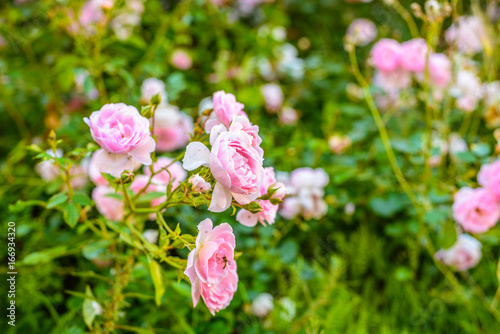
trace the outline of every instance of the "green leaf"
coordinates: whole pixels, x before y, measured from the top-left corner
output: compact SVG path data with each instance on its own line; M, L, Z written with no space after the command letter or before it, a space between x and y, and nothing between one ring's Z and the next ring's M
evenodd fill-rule
M377 197L370 200L369 203L370 208L378 215L382 217L390 217L403 209L407 202L406 197L400 194L390 194L383 197Z
M64 193L60 193L53 196L48 200L47 208L50 209L60 205L66 202L68 198L67 193L63 192Z
M77 206L73 203L68 203L66 207L65 208L63 215L64 221L72 228L74 228L79 219L79 215Z
M39 205L40 206L45 206L45 202L37 200L29 200L27 201L17 200L15 204L10 204L8 208L9 208L9 211L15 213L23 211L26 207Z
M63 256L66 252L66 246L58 246L53 248L47 249L41 252L34 252L26 256L22 261L22 265L35 265L47 263L58 257Z
M87 205L91 205L93 204L91 199L90 199L88 195L85 194L80 192L75 192L72 198L74 202L79 204L83 206Z
M475 155L470 152L466 151L464 152L458 152L456 155L457 158L462 161L468 163L475 163L476 159L477 159Z
M85 323L88 327L88 328L92 330L92 325L94 320L96 316L97 315L96 310L93 306L94 301L93 300L94 297L91 288L87 284L86 289L86 295L90 297L92 297L92 299L90 299L86 298L83 303L82 308L83 318Z
M161 304L162 297L165 291L165 286L164 288L163 281L161 267L155 260L151 259L149 261L151 277L155 288L155 301L157 306L160 306Z
M476 143L478 144L473 144L471 145L471 149L474 154L479 157L484 157L488 156L491 152L490 146L486 143Z

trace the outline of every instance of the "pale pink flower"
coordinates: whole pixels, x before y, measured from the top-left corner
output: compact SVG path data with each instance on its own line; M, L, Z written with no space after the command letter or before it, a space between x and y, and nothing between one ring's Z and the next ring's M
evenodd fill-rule
M151 100L155 95L159 94L162 103L168 103L168 97L167 93L165 89L165 83L157 78L148 78L143 81L141 88L141 99L144 103L149 104Z
M473 16L463 16L459 18L457 22L452 24L450 28L446 32L445 36L448 43L456 45L459 51L466 54L471 55L475 54L483 49L483 42L487 39L486 30L480 18Z
M428 69L429 67L429 76L432 84L438 87L444 88L448 86L451 80L452 75L451 70L451 63L449 59L445 54L439 53L434 53L430 55Z
M287 219L292 219L300 213L306 219L321 219L327 212L328 207L323 198L324 194L324 189L329 181L329 177L322 168L314 169L307 167L295 169L291 174L288 183L285 182L287 189L292 196L285 199L280 210L280 214Z
M273 297L268 293L260 293L252 302L251 309L252 307L252 313L257 316L263 318L269 314L273 309L274 308Z
M266 109L271 112L277 112L282 106L284 99L283 91L279 85L274 83L270 83L262 86L260 90L264 98Z
M187 262L187 267L184 273L188 276L192 286L192 292L193 306L197 305L201 295L207 307L213 315L217 312L227 307L230 303L237 288L238 280L236 260L234 259L235 239L231 226L227 223L223 223L213 229L213 222L209 219L205 219L198 226L199 233L196 239L196 248L192 250L189 254Z
M114 189L110 187L106 186L99 186L94 189L92 193L92 198L96 205L97 210L107 219L113 221L120 221L125 214L125 210L123 201L106 195L115 193Z
M293 125L297 123L299 116L297 111L291 107L287 106L284 106L278 115L279 122L284 125Z
M454 85L450 88L450 93L457 98L457 107L466 112L472 112L477 106L479 102L482 97L483 91L481 83L478 76L473 72L469 70L461 69L463 70L459 70L456 76Z
M478 183L483 187L491 191L491 193L495 196L496 200L500 203L500 160L497 160L489 164L483 164L481 167L479 172L477 176Z
M185 147L190 140L190 136L193 132L194 127L192 118L179 110L177 107L165 104L161 104L155 109L154 124L154 128L153 133L156 137L157 143L157 151L162 152L170 152Z
M103 22L105 19L101 4L101 0L88 0L83 6L80 11L79 20L80 24L88 31L92 30L91 26L97 23Z
M198 174L193 174L188 180L189 183L191 183L191 190L196 193L206 192L207 191L211 189L211 184L205 181L205 179Z
M205 132L210 133L213 127L222 123L227 129L233 120L237 116L246 116L245 112L243 111L244 105L238 102L233 94L222 91L218 91L213 94L213 111L210 117L205 124Z
M52 159L48 159L50 160L45 160L35 165L35 169L42 179L49 181L56 179L60 176L60 171L58 166L53 163L56 162ZM63 156L63 152L61 149L57 149L55 154L51 149L47 149L46 153L53 157L61 158Z
M377 29L374 23L367 19L360 18L352 21L347 30L346 35L346 41L355 45L364 46L372 42L376 38L377 34Z
M252 213L244 209L241 209L236 216L237 221L246 226L251 227L255 226L259 222L263 225L270 224L274 224L279 205L274 205L268 200L258 200L258 202L262 208L262 211L257 213ZM275 175L273 167L264 168L265 175L260 187L259 196L267 194L269 187L277 188L278 190L273 194L272 198L283 199L286 194L286 188L283 184L276 181Z
M342 153L350 147L352 143L351 139L347 136L344 136L336 134L331 136L328 140L328 144L332 152L338 155L342 154Z
M373 47L371 51L371 55L374 66L381 71L390 72L395 70L399 67L401 59L402 50L400 44L396 40L384 38L378 41Z
M384 92L389 93L396 93L404 89L408 88L411 84L411 77L410 73L401 69L397 69L389 72L385 71L376 71L373 81L374 85L381 88Z
M95 152L94 152L90 160L88 167L88 173L89 177L93 183L97 186L105 186L109 184L107 180L103 177L102 173L97 169L96 162L96 157L100 154L101 154L103 150L101 149Z
M177 68L181 70L186 70L192 67L192 60L190 55L184 51L182 50L176 50L172 55L171 61L173 65Z
M166 185L155 182L158 180L154 179L148 186L149 178L151 178L147 175L136 175L133 181L130 185L130 189L136 194L143 189L148 185L143 194L154 192L161 192L165 193L165 196L162 196L150 201L151 207L154 207L160 205L165 202L166 198Z
M400 66L405 70L415 72L421 72L425 70L428 48L427 44L425 40L421 38L416 38L405 42L401 44L400 48L401 52L400 57Z
M70 176L70 183L72 188L75 189L80 189L87 185L88 181L88 176L86 163L89 163L85 161L84 161L80 164L74 165L71 167L69 172Z
M97 168L100 172L107 173L117 177L125 170L133 171L136 160L145 165L150 165L152 162L150 155L155 149L156 143L150 134L149 123L148 119L140 115L138 111L135 107L126 105L122 103L117 104L106 104L98 111L93 112L89 118L84 118L85 123L90 126L91 134L94 139L103 149L96 158L96 164Z
M187 176L187 172L183 169L181 163L170 158L164 157L159 157L155 163L153 163L153 169L156 174L153 178L154 182L158 184L162 184L166 186L170 181L172 184L172 189L175 189L181 182L185 180ZM143 171L147 176L151 175L150 167L144 167Z
M228 130L222 124L213 128L210 135L211 151L202 142L192 142L187 146L185 156L183 160L183 167L187 170L193 170L201 166L209 167L216 181L209 210L213 212L223 212L231 205L232 197L240 204L247 204L258 197L258 192L264 173L262 165L263 161L262 152L253 146L255 138L245 131L243 125L235 119Z
M143 232L143 236L145 240L153 244L155 244L158 242L159 232L158 230L154 229L148 229Z
M474 189L467 187L462 187L454 196L454 202L452 207L454 219L460 224L465 231L473 233L484 233L496 224L500 216L500 210L494 195L487 189L483 188Z
M256 7L264 1L265 0L237 0L238 7L240 11L243 16L249 15Z
M458 271L465 271L476 266L479 262L482 256L481 249L481 244L479 241L467 234L462 234L458 236L457 240L453 246L445 250L441 249L435 254L435 258L437 259L447 266L451 267Z

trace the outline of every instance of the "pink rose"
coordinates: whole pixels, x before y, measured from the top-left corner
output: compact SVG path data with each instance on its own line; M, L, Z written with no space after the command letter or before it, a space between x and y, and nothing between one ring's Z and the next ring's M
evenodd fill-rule
M283 203L280 213L285 219L292 219L300 213L306 219L320 219L327 213L328 207L323 198L324 194L324 189L329 182L329 178L325 171L321 168L315 169L306 167L296 169L291 173L289 181L286 185L289 192L292 196L285 199Z
M96 164L96 157L100 154L101 154L103 150L101 149L95 152L94 152L90 160L88 168L88 174L92 182L97 186L104 186L108 185L108 181L103 177L102 173L98 171Z
M454 195L454 202L452 207L454 219L462 226L465 231L473 233L484 233L496 224L500 216L500 211L494 195L489 190L482 188L473 189L468 187L463 187Z
M135 107L126 105L122 103L116 104L107 104L102 107L100 111L96 111L91 114L90 118L84 118L84 120L90 128L93 139L104 149L96 156L96 163L97 169L101 172L111 174L117 178L124 170L133 170L134 166L134 159L145 165L150 165L152 162L150 155L155 149L156 144L150 133L148 119L140 115Z
M426 60L427 56L428 48L427 44L425 40L421 38L416 38L401 44L400 65L402 68L408 71L419 72L424 71L426 66Z
M355 45L364 46L370 43L376 38L377 34L377 29L374 23L367 19L359 18L361 19L356 19L352 21L347 30L346 35L346 40L350 43Z
M429 60L429 74L431 81L435 86L440 87L447 87L451 80L451 63L448 57L444 54L440 53L431 54Z
M274 83L270 83L262 86L261 89L261 94L263 95L266 107L269 111L273 112L277 112L282 106L284 99L283 91L279 85Z
M196 248L192 250L189 254L187 262L187 267L184 273L188 276L192 286L192 297L194 307L198 304L201 295L207 307L213 315L217 312L227 307L230 303L237 289L238 279L236 262L234 258L235 238L231 227L227 222L213 228L213 222L209 219L205 219L198 226L199 233L196 239Z
M236 101L236 99L234 95L230 93L226 93L223 91L218 91L213 94L213 111L211 117L206 121L205 126L205 132L210 133L213 127L219 124L223 124L227 129L229 126L233 119L237 116L246 116L243 110L244 109L244 105Z
M80 24L84 27L88 29L91 24L97 23L102 21L105 19L103 11L99 0L88 0L81 9L79 18Z
M479 172L477 176L478 183L483 187L489 190L495 197L496 201L500 203L500 160L497 160L492 163L482 165Z
M458 48L458 50L468 55L472 55L482 50L483 48L483 42L487 37L486 31L483 23L480 18L472 16L461 16L457 22L452 24L450 28L446 32L445 36L448 43L455 44Z
M158 106L155 112L154 130L153 132L157 140L157 150L161 152L171 152L186 146L190 139L190 135L193 131L193 121L191 117L179 111L177 107L169 105L163 104Z
M130 185L130 189L137 194L140 190L145 188L149 181L149 176L145 175L137 175L134 180ZM143 193L144 194L154 192L161 192L166 193L166 184L160 184L156 183L154 178ZM166 201L166 195L161 197L151 200L151 207L160 205Z
M45 160L35 165L35 169L42 179L49 181L56 179L60 176L60 171L58 166L53 163L56 162L52 159L48 160ZM53 157L61 158L63 156L63 152L61 149L57 149L55 154L51 149L47 149L46 153Z
M190 56L185 52L181 50L177 50L173 53L171 61L173 65L177 68L181 70L186 70L192 67L192 60Z
M96 205L97 210L103 215L106 219L114 221L120 221L125 214L124 203L120 200L106 195L115 193L114 189L110 187L106 186L99 186L94 189L92 193L92 198Z
M211 189L211 184L205 181L200 175L196 174L194 175L193 175L189 178L188 182L191 183L191 189L193 192L198 193L205 192Z
M143 81L141 88L141 99L144 103L149 104L151 100L155 95L159 94L161 99L161 103L168 103L168 97L167 93L165 89L165 83L157 78L148 78Z
M374 66L380 70L388 72L393 71L399 67L402 52L400 44L396 40L384 38L378 41L373 47L371 52L371 56L373 61Z
M259 222L265 226L266 224L274 224L279 205L274 205L268 200L259 200L258 202L263 210L255 214L243 209L239 211L236 217L237 221L246 226L253 227ZM267 194L269 187L273 186L279 189L271 196L274 198L283 199L286 194L286 187L281 183L277 183L275 176L274 170L272 167L264 168L265 175L260 187L259 196Z
M281 111L278 116L279 122L284 125L293 125L297 123L299 117L298 112L294 109L290 107L286 106Z
M479 262L482 256L481 249L481 244L479 241L467 234L459 235L455 244L450 248L445 250L441 249L435 255L435 257L447 266L452 267L458 271L465 271L476 266Z
M403 89L408 88L411 84L411 77L410 73L401 69L397 69L390 72L376 71L373 81L374 85L379 87L386 93L397 93Z
M165 157L159 157L155 163L153 163L153 169L156 174L153 178L155 183L160 184L168 185L169 182L172 181L172 189L175 189L181 182L185 180L187 176L187 172L183 169L181 163L178 161L173 162L173 159ZM150 168L144 167L144 172L147 176L151 175Z
M213 212L223 212L231 205L232 197L240 204L247 204L258 197L258 192L264 173L262 165L263 161L262 152L252 146L256 140L250 134L243 130L244 126L237 121L233 121L229 130L222 125L218 125L212 129L210 136L211 152L202 142L192 142L187 146L185 156L183 160L183 167L187 170L193 170L201 166L209 167L216 181L209 210Z

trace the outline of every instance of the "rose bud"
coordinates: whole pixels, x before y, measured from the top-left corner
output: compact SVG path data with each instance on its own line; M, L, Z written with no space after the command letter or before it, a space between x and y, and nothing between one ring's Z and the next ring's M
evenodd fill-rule
M187 182L191 183L191 190L196 193L206 192L206 191L210 190L211 186L211 184L205 181L202 177L197 174L194 175L192 175Z

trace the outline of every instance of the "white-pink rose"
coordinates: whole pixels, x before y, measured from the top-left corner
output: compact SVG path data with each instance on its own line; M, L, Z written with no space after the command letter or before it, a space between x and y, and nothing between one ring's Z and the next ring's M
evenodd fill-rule
M483 49L483 43L487 38L486 30L480 18L473 16L461 16L457 22L452 24L450 28L446 32L445 36L448 43L456 45L459 51L469 55L475 54Z
M188 182L191 183L191 190L196 193L206 192L207 191L211 189L211 184L205 181L205 179L198 174L194 174L189 178Z
M477 176L478 183L483 187L490 190L493 195L494 195L496 199L500 204L500 160L497 160L489 164L482 165L479 172Z
M346 41L355 45L364 46L370 43L376 38L377 34L377 29L374 23L367 19L360 18L352 21L347 30L346 35Z
M165 89L165 83L157 78L148 78L143 81L141 88L141 99L144 103L149 104L151 100L155 95L159 94L162 103L168 103L168 97L167 93Z
M454 196L454 202L452 207L454 219L460 224L465 231L473 233L482 233L487 231L492 227L496 225L500 215L499 207L494 195L487 189L483 188L472 189L468 187L462 187Z
M227 129L235 117L240 116L246 116L245 112L243 111L244 105L238 102L233 94L222 91L218 91L213 94L213 111L210 117L205 124L205 132L210 133L213 127L222 123Z
M107 173L117 177L125 170L133 171L135 163L134 159L145 165L150 165L152 162L150 155L155 149L156 144L150 134L149 123L148 119L140 115L135 107L126 105L122 103L116 104L106 104L98 111L93 112L89 118L84 118L84 120L90 128L93 139L104 149L96 156L96 164L97 168L100 172Z
M192 118L180 111L177 107L165 104L163 104L158 106L155 112L154 128L153 133L156 137L157 143L157 150L161 152L171 152L186 146L190 139L190 135L193 131L194 127Z
M107 219L113 221L120 221L125 214L125 210L123 201L106 195L115 193L114 189L110 187L106 186L99 186L94 189L92 193L92 198L96 205L97 210Z
M171 60L173 65L177 68L181 70L188 70L192 65L192 60L189 54L182 50L177 50L172 54L172 58Z
M282 106L284 100L284 96L283 92L281 88L278 84L273 83L269 83L262 86L261 88L261 92L264 98L266 109L272 112L277 112Z
M440 53L430 54L429 63L429 74L431 82L436 86L444 88L450 83L451 79L451 63L449 59L445 54Z
M459 235L455 244L450 248L445 250L441 249L435 255L435 257L447 266L451 267L458 271L465 271L476 266L479 262L482 256L481 249L481 244L479 241L467 234Z
M427 44L425 40L421 38L416 38L405 42L401 44L400 49L401 52L399 61L401 67L405 70L415 72L420 72L425 71L428 48Z
M396 40L384 38L378 41L373 47L371 53L372 60L375 67L382 71L390 72L395 70L399 67L400 63L402 50L400 44Z
M236 260L234 259L235 239L231 226L227 222L213 228L213 222L209 219L205 219L198 226L199 233L196 239L196 248L192 250L189 254L187 262L187 267L184 273L188 276L192 286L192 292L193 306L197 305L201 296L209 310L213 315L217 312L227 307L230 303L237 288L238 280Z

